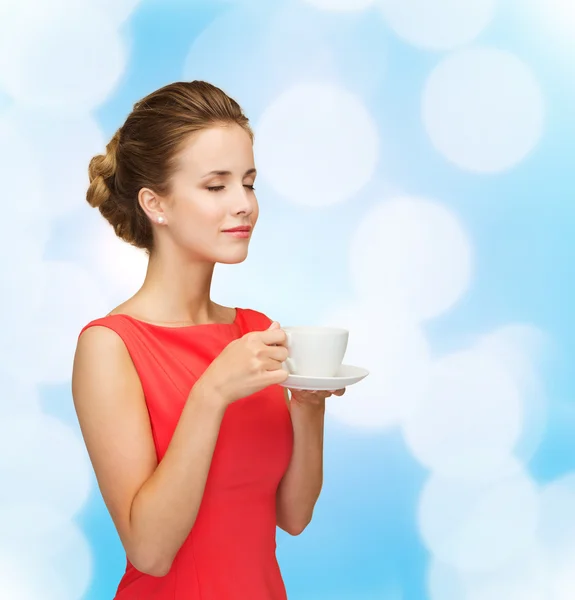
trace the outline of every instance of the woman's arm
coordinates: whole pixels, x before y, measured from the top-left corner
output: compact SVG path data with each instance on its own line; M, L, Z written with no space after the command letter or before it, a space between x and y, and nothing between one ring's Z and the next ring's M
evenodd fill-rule
M307 526L311 520L314 508L321 491L323 480L323 442L324 438L325 394L315 395L309 398L310 392L301 393L302 401L288 400L286 389L286 400L290 409L294 438L294 446L291 461L278 489L276 496L277 526L292 535L299 535Z
M215 392L196 385L191 392L165 456L158 466L145 400L139 378L126 348L117 334L105 327L91 327L80 336L74 363L72 386L75 408L102 495L114 522L129 560L139 571L156 576L163 576L168 572L176 554L191 530L197 516L226 404L218 399Z

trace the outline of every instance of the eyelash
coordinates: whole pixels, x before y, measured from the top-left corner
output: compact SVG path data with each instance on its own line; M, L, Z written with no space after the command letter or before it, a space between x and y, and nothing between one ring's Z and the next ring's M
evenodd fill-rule
M212 186L206 188L211 192L217 192L222 190L226 187L224 186ZM252 185L245 185L244 187L248 188L251 191L255 191L255 187Z

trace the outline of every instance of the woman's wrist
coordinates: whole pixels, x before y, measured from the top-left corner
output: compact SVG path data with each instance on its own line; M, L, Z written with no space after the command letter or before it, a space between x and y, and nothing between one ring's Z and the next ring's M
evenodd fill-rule
M220 390L211 385L200 378L193 387L188 398L188 400L218 414L222 416L229 405L229 401Z
M290 406L291 410L299 411L303 414L316 415L320 416L325 414L326 404L325 399L318 400L313 402L299 400L296 394L292 394L292 396L290 399Z

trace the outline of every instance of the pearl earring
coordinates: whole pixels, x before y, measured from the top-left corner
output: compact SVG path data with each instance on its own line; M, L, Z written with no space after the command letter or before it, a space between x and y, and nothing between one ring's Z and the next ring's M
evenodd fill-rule
M164 217L160 216L157 218L157 222L161 224L164 223L165 220Z

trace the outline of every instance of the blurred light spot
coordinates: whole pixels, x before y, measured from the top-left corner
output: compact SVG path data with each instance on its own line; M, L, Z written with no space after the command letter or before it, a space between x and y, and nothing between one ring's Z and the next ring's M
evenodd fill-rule
M8 416L0 420L0 478L3 482L0 491L0 504L13 504L17 506L27 502L39 500L44 506L70 519L83 507L91 490L93 480L91 467L85 447L82 441L71 429L58 419L47 415L22 415L20 416ZM18 524L22 528L29 527L28 523L24 521ZM25 512L20 515L25 520Z
M143 284L146 274L148 262L148 257L144 250L135 247L116 236L113 229L99 214L95 214L96 223L91 233L85 238L86 265L90 272L100 285L111 309L133 295Z
M0 597L4 600L46 600L47 596L43 595L35 579L26 567L26 562L20 563L10 555L9 549L2 549L3 544L0 540Z
M137 9L141 2L141 0L93 0L93 2L104 14L106 18L118 25L121 24L132 16L133 12Z
M505 368L517 387L522 398L523 414L522 431L513 453L524 462L528 462L536 452L547 429L547 400L540 370L548 343L546 335L539 329L531 325L514 323L502 327L482 336L476 346L477 351L482 352Z
M466 598L464 585L458 571L452 567L444 564L434 557L430 561L427 573L427 584L429 596L429 600L461 600Z
M492 571L479 573L459 573L455 570L444 567L443 571L445 576L441 582L440 578L435 580L435 588L431 587L431 600L458 600L463 597L467 600L552 600L548 589L547 572L535 549L527 547L514 559ZM456 581L459 596L448 596L449 591Z
M397 302L417 319L426 319L439 315L452 307L468 288L471 275L471 248L466 234L453 214L440 204L412 198L401 198L379 204L366 213L353 235L350 253L350 274L358 295L364 301L371 297L377 302Z
M53 0L43 3L33 0L24 0L18 4L12 3L0 19L0 56L4 57L0 65L0 84L15 100L23 105L80 113L88 111L102 104L116 86L126 66L126 52L115 23L90 3L75 3L68 0Z
M17 379L12 372L0 368L0 379L2 382L2 390L0 394L0 420L4 419L10 416L20 416L25 417L31 414L39 417L41 410L39 390L33 382L28 379Z
M561 562L552 566L552 571L551 582L552 600L572 600L575 596L575 554L571 553L570 555L561 557ZM549 599L549 595L544 599L545 600Z
M39 300L34 314L28 316L28 327L23 327L21 322L12 325L16 332L7 340L0 340L0 352L18 376L27 377L33 381L45 383L57 383L68 381L71 377L73 361L78 335L82 327L93 319L103 316L107 311L107 302L96 282L89 273L74 263L51 261L44 262L38 276L30 281L31 289L19 291L24 295L38 296Z
M36 224L38 214L42 212L45 205L45 197L39 162L32 143L11 119L8 111L3 111L0 115L0 174L3 184L3 191L0 200L0 205L4 213L9 210L17 227L25 227L22 223L30 220L31 224Z
M542 360L548 343L548 339L545 333L534 325L521 323L510 323L488 333L482 335L477 346L479 350L483 350L493 355L497 355L518 378L524 378L536 368Z
M526 0L518 6L522 18L537 39L543 41L546 52L555 45L568 61L574 48L575 36L575 4L570 0ZM542 32L545 37L540 37ZM528 21L524 20L527 15Z
M518 389L505 369L499 363L476 351L470 350L444 357L436 361L432 366L428 393L404 426L405 439L411 451L420 462L445 476L464 479L484 479L500 473L501 468L505 467L519 436L522 420L522 405Z
M271 65L267 59L267 50L264 37L266 29L270 26L267 12L262 10L252 11L238 7L227 11L216 18L200 32L191 45L184 63L183 76L185 80L205 80L221 88L240 103L247 115L253 120L268 100L269 88L273 88L279 76L287 78L285 71L298 62L297 55L287 63L283 63L280 70L276 63L270 73ZM258 73L253 78L250 73Z
M395 307L359 305L329 311L322 324L347 328L351 332L344 363L362 367L370 370L370 376L348 389L343 397L331 397L326 404L328 414L347 425L369 429L379 429L397 425L409 414L427 391L429 360L428 344L421 330Z
M566 558L575 557L575 473L570 473L546 485L541 492L541 514L538 532L538 539L542 550L551 563L560 564Z
M412 45L432 50L446 50L470 42L477 37L490 22L494 16L496 4L496 0L421 0L380 0L379 4L386 19L397 35Z
M466 596L466 600L551 600L548 590L542 589L543 586L533 587L533 582L524 580L498 581L493 582L488 580L479 583L469 588ZM569 600L574 597L571 593ZM526 577L531 578L528 572ZM559 600L558 598L553 600Z
M529 67L511 53L491 48L469 48L449 55L430 74L425 86L422 103L423 120L428 134L433 144L447 159L463 169L478 172L493 173L507 170L523 160L536 145L542 134L544 115L544 103L538 83Z
M385 70L387 41L373 20L360 22L337 19L327 19L325 14L303 3L262 4L256 8L244 6L229 10L210 23L194 40L186 57L183 75L186 80L204 79L222 88L240 103L249 118L255 123L271 102L292 86L311 82L341 86L366 95L378 94Z
M363 10L375 3L374 0L304 0L318 9L333 11L352 11Z
M301 85L292 88L277 98L268 108L258 123L256 133L256 146L261 177L267 180L276 191L294 203L317 207L322 207L342 202L351 198L371 179L377 163L379 144L376 125L359 99L345 90L334 86L314 84Z
M419 520L423 541L439 561L465 572L484 572L495 570L522 553L524 549L533 545L538 515L538 495L534 483L524 471L518 466L512 476L492 484L446 479L433 474L426 484L420 499Z
M50 220L44 209L46 198L39 163L33 147L4 111L0 115L0 176L3 186L0 202L0 209L7 219L0 238L0 255L4 257L4 268L0 270L0 288L3 292L0 296L0 357L4 357L6 352L11 354L21 332L39 306L40 298L37 289L41 262L50 233Z
M27 173L31 184L41 185L41 192L36 195L28 194L20 194L21 210L26 209L31 213L45 214L50 217L57 217L71 210L77 209L85 199L86 191L89 185L88 174L88 165L91 158L104 150L105 142L101 130L95 120L89 115L80 117L59 115L46 112L15 108L4 113L3 120L13 128L28 146L31 157L16 154L14 162L18 162L16 169Z
M58 512L43 504L33 493L28 500L19 504L0 504L0 573L3 566L2 557L9 555L8 565L34 583L35 600L81 600L88 589L92 576L92 558L90 549L86 539L75 524L62 517Z

